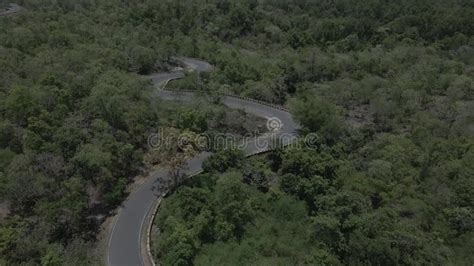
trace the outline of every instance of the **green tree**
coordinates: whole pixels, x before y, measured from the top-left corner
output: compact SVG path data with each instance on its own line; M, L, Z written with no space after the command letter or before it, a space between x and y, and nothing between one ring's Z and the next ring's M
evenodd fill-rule
M209 172L224 172L229 169L239 166L243 157L243 153L241 151L232 149L224 149L226 150L221 150L212 155L204 161L203 166L203 170Z
M39 102L40 99L37 92L35 90L20 86L15 86L17 87L12 88L6 98L5 103L6 110L8 117L10 117L12 122L13 121L19 125L25 126L29 117L36 115L41 109Z
M315 97L310 97L308 96L293 103L292 107L295 117L301 124L307 132L314 132L319 134L326 139L331 142L338 140L343 135L343 125L340 117L339 117L337 108L333 105L322 99Z

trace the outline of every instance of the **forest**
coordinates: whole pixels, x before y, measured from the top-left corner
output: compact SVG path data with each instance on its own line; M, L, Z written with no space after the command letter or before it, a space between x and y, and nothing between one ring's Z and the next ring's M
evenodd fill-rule
M316 147L302 149L282 148L261 156L246 158L237 150L218 150L204 165L205 173L185 182L165 199L156 220L152 249L154 257L165 265L263 265L311 264L318 265L473 265L474 259L474 48L474 2L467 0L363 0L237 0L164 0L160 1L80 0L17 0L23 11L0 18L0 265L102 265L101 234L104 222L127 196L127 188L138 175L146 175L153 166L162 164L164 154L149 149L147 137L162 128L167 132L219 132L243 135L253 130L262 121L237 111L228 110L218 103L179 105L157 99L155 89L143 75L173 69L175 55L202 58L216 67L211 73L193 73L168 85L175 89L198 90L208 94L230 93L288 107L302 127L301 136L315 132L319 137ZM0 0L0 8L11 1Z

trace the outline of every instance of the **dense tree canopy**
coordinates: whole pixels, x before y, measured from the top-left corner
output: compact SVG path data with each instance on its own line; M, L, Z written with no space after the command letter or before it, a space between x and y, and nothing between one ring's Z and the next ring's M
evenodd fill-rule
M188 232L186 240L193 244L183 264L379 264L387 265L410 264L470 264L474 259L469 251L473 246L472 168L467 162L471 159L473 140L473 100L474 87L472 69L474 61L472 29L474 7L470 1L350 1L208 1L200 7L175 4L175 9L182 13L194 8L201 11L190 17L196 24L192 30L185 31L185 19L181 19L180 30L190 34L189 43L198 43L198 49L187 49L182 52L206 58L218 67L209 77L194 79L199 86L176 83L175 87L237 94L289 106L302 126L302 134L317 133L317 143L305 149L291 149L276 152L249 164L245 161L229 164L228 150L212 157L203 165L209 173L179 190L167 200L157 224L162 233L156 238L155 253L158 259L170 265L180 261L180 254L170 251L169 236L180 230ZM219 180L228 180L231 175L249 191L247 199L235 201L243 207L249 199L257 202L243 232L235 233L231 239L220 239L214 228L218 226L213 218L225 214L218 208ZM194 234L197 226L180 211L185 207L176 205L185 194L203 192L205 210L196 212L207 217L207 235ZM300 218L287 222L296 229L287 228L285 224L273 210L282 201L296 211L304 203L304 211L294 215ZM283 234L293 232L297 240Z
M173 132L246 134L256 128L258 120L199 102L186 106L168 104L157 100L148 81L138 75L175 68L174 56L202 57L216 66L212 73L189 74L185 79L169 84L176 88L236 94L287 106L302 125L302 135L315 133L319 136L317 146L282 150L254 160L243 160L236 151L220 151L203 166L209 172L177 191L165 203L157 223L163 231L155 242L155 255L166 264L389 264L472 264L474 244L474 149L474 79L474 3L468 0L370 1L346 0L327 1L245 0L234 1L222 0L164 1L75 0L55 1L21 0L22 12L0 18L0 264L84 265L96 262L92 248L103 216L108 214L124 199L127 184L150 163L161 163L168 153L148 150L147 137L161 127ZM8 2L0 0L0 9Z

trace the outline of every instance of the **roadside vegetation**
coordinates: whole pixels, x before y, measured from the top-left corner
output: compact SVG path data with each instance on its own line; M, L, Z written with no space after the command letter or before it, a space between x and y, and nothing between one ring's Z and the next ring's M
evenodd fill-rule
M154 88L140 75L171 69L174 55L204 58L216 67L212 73L190 74L185 79L169 83L173 88L237 94L289 107L303 127L302 134L317 133L320 137L317 148L277 151L266 156L245 160L232 151L220 152L206 164L207 173L180 188L165 201L156 223L162 232L154 241L155 256L166 264L247 264L444 264L471 265L474 260L474 167L474 3L468 0L392 1L288 1L226 0L162 1L76 0L54 1L23 0L16 2L25 8L21 13L0 18L0 264L85 265L101 260L93 252L103 217L110 214L126 196L125 189L134 177L160 161L160 154L149 153L148 136L164 127L171 131L247 133L259 120L217 107L206 109L176 105L160 101L153 95ZM230 122L220 124L223 112ZM248 127L240 125L243 120L249 121Z
M229 153L224 151L212 157L204 165L207 173L193 179L165 200L158 216L153 248L156 259L166 265L180 264L261 265L313 264L318 265L401 265L438 264L470 265L474 260L470 250L474 250L474 170L470 162L474 160L474 94L473 71L474 56L472 24L473 4L467 1L401 1L388 3L380 1L291 2L285 1L242 1L236 3L222 2L188 5L173 4L182 18L178 22L169 15L169 21L181 28L189 42L188 54L205 58L216 66L215 72L203 75L192 75L171 85L177 88L231 93L288 106L303 127L302 134L317 133L320 138L315 148L298 150L290 149L251 159L229 159Z

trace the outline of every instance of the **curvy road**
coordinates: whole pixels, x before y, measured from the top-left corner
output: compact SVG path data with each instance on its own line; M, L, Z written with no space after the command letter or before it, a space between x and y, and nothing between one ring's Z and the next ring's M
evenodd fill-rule
M142 185L125 200L119 210L109 237L107 252L107 264L113 266L130 266L153 265L153 260L149 256L146 246L147 229L151 222L151 214L157 205L164 191L158 191L156 183L160 178L165 178L168 174L168 169L161 169L151 174ZM244 153L248 156L260 153L271 149L269 140L277 136L281 137L285 136L285 141L289 141L297 135L298 126L294 121L290 113L269 105L233 96L221 96L221 103L231 108L243 110L248 113L268 119L278 124L278 129L256 138L243 148ZM175 72L154 74L150 76L153 83L158 89L156 94L161 98L166 100L187 101L197 97L196 93L174 91L159 89L166 85L168 81L184 77L184 72L180 70ZM179 58L188 71L212 71L212 66L206 62L190 58ZM211 154L204 151L188 161L187 166L183 172L188 175L201 171L202 162Z

